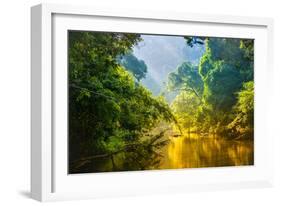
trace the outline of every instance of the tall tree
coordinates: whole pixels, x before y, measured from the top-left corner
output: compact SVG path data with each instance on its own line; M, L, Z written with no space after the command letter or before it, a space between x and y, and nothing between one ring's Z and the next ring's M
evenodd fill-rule
M190 133L191 132L191 128L196 126L197 120L196 122L196 117L198 108L201 104L200 100L195 94L195 93L187 91L181 91L176 97L172 103L171 108L177 119L178 124L183 128L188 129L186 130Z
M237 103L237 98L236 93L240 91L242 88L243 83L253 80L253 65L252 58L248 57L254 54L246 51L247 49L242 46L244 41L239 39L221 38L210 38L205 40L206 46L206 51L199 64L199 72L204 82L203 102L204 102L203 107L208 108L209 115L212 115L212 127L215 127L216 131L226 129L226 125L232 121L232 117L231 115L233 106ZM252 42L247 42L247 48L250 49Z
M169 74L168 79L168 90L171 91L189 91L193 93L200 99L203 91L203 82L200 75L199 76L198 68L199 67L195 66L188 62L185 62L179 66L176 70L176 71Z
M146 77L147 69L147 67L144 61L142 60L140 60L133 55L132 52L130 52L122 56L118 57L118 62L125 68L132 73L134 77L135 77L137 81L140 81L141 79Z
M254 82L250 81L243 84L243 89L237 93L238 100L234 108L234 117L235 117L232 122L228 125L228 128L234 130L236 134L237 133L243 136L239 136L241 137L245 136L247 137L252 136L252 135L254 131Z
M150 152L142 149L140 137L145 136L146 130L153 128L160 121L173 121L173 116L166 102L159 98L154 98L149 91L139 84L135 84L133 76L117 61L117 57L128 53L141 39L139 35L135 34L106 33L94 32L79 32L73 31L69 33L69 152L69 159L70 163L86 157L105 154L113 154L119 151L127 151L126 155L136 158L148 158L143 152ZM70 170L75 171L74 165ZM132 147L132 143L139 146ZM140 151L144 154L137 155ZM142 168L143 164L137 167Z

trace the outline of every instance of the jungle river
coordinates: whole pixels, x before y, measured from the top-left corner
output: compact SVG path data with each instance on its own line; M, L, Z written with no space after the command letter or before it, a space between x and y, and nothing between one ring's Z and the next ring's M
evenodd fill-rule
M185 136L173 137L169 137L170 141L163 149L163 158L159 166L160 169L187 168L211 167L226 166L249 165L253 165L254 161L254 151L253 153L254 146L252 140L230 140L225 138L212 136L210 137L201 137L194 133L189 134L191 135Z
M188 135L180 135L175 137L170 131L164 138L169 139L167 144L159 148L157 152L162 155L157 157L156 163L145 168L142 170L161 169L176 169L189 168L212 167L232 166L253 165L254 163L254 145L253 140L231 140L226 138L213 136L200 136L195 133L191 133ZM140 170L138 169L133 169L131 168L138 165L137 161L132 161L129 163L130 169L128 167L128 163L125 164L126 154L119 153L111 158L99 158L87 163L79 169L80 173L103 172Z

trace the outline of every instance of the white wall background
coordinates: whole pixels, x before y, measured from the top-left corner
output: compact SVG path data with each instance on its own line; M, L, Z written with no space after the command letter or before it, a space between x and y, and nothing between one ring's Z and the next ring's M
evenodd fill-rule
M30 163L30 62L30 6L47 1L27 0L5 0L1 2L0 11L0 121L0 205L38 205L38 202L29 199ZM47 2L79 4L96 6L101 5L116 8L121 7L138 9L142 10L169 11L215 14L224 14L248 16L262 16L274 18L275 22L274 40L275 76L274 82L276 86L275 95L274 99L276 107L281 106L281 72L280 53L279 49L281 45L281 17L279 0L261 0L257 1L243 0L233 0L229 1L223 0L172 0L168 1L160 0L85 0L55 0ZM46 204L73 205L81 204L86 205L195 205L225 205L229 206L234 205L281 205L281 186L280 182L281 166L281 132L278 130L281 125L281 108L272 108L276 115L271 117L275 119L275 124L272 125L272 130L276 133L275 144L275 175L276 187L269 189L251 189L235 191L219 191L204 193L195 193L172 195L162 195L108 199L88 200L69 202L48 203Z

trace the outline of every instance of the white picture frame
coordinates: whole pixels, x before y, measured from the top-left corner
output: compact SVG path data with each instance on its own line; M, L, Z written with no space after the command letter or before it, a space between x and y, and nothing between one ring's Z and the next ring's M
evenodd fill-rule
M271 80L273 76L273 19L265 18L194 14L184 13L166 13L113 9L51 4L41 4L31 8L31 89L31 127L31 197L40 201L46 201L106 197L141 194L199 191L207 191L217 189L232 189L256 187L268 187L273 185L273 134L269 131L270 126L267 120L269 116L266 110L272 105L270 94L266 92L272 87ZM255 129L255 166L243 167L188 169L113 173L97 174L67 175L67 155L66 110L61 109L67 102L65 86L67 77L66 72L67 62L66 31L70 29L85 30L92 30L164 34L187 34L192 35L191 29L187 29L184 25L192 26L193 35L231 37L248 37L256 39L255 48L255 75ZM167 27L174 28L168 32Z

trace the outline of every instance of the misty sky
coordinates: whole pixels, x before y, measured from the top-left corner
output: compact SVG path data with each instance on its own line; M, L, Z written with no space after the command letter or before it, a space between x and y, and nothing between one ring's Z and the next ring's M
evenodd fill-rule
M143 85L147 87L155 94L153 95L158 95L165 82L167 82L167 78L169 73L176 70L177 66L181 65L184 62L188 61L194 64L198 64L199 61L204 52L204 46L200 45L196 45L191 48L187 45L185 40L183 37L175 36L144 35L141 35L143 41L133 48L133 52L136 57L140 59L144 60L148 68L148 72L145 79L142 80Z

